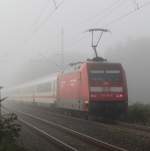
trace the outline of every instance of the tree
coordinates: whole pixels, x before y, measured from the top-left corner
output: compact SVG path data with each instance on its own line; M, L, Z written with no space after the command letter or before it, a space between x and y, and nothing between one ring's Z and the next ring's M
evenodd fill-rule
M0 122L0 151L7 151L10 146L11 145L15 143L16 139L19 135L20 129L21 129L20 125L16 122L17 118L17 116L13 113L9 114L6 114L2 116L1 115Z

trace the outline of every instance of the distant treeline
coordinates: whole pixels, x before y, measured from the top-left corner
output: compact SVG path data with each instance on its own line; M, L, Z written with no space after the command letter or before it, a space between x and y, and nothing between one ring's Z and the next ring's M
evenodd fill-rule
M130 105L129 105L127 117L127 121L129 122L142 124L146 125L150 125L150 104L134 103L136 104Z

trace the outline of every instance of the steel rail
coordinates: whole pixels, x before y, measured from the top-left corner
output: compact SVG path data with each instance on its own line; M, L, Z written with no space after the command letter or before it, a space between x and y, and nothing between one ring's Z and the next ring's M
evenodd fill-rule
M53 143L59 146L59 148L60 146L62 150L67 151L77 151L79 150L73 147L68 144L67 144L64 142L53 136L42 130L30 123L20 118L18 118L18 122L19 121L28 127L39 133L41 135L49 140ZM4 106L2 107L5 111L3 112L7 113L7 111L10 111L5 107Z
M64 142L63 142L57 138L55 137L54 137L46 132L42 130L30 123L20 118L18 118L18 120L30 128L41 134L43 136L49 140L53 143L61 147L62 150L69 151L77 151L79 150L69 145Z
M107 149L109 151L127 151L126 149L112 145L103 141L97 139L82 133L80 133L74 130L68 128L59 124L55 123L51 121L49 121L45 119L40 118L32 115L28 113L17 111L17 112L25 115L31 118L38 120L54 127L62 130L70 134L70 135L74 135L80 139L85 141L91 144L95 145L100 148Z

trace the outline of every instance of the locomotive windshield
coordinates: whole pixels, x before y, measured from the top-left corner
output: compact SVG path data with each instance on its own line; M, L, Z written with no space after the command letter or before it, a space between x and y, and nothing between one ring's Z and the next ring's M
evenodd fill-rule
M106 81L115 82L121 82L121 75L120 70L91 70L90 73L90 80L98 81L102 82Z

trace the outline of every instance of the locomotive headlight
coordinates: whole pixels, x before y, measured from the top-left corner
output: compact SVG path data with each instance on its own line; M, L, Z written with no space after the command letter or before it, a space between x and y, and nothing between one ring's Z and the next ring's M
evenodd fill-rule
M123 94L116 94L116 98L123 98Z
M88 104L90 102L87 100L86 99L85 104Z

